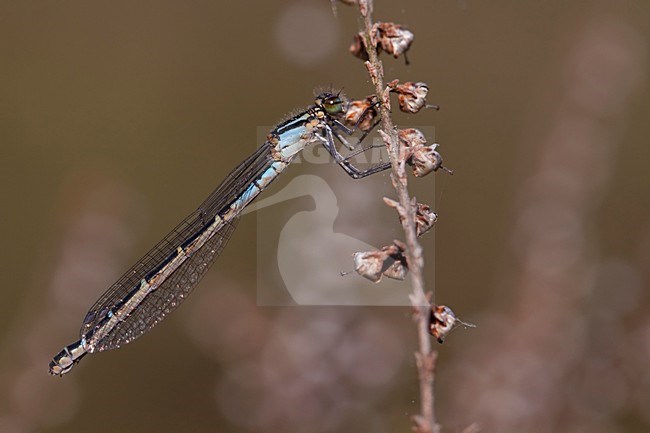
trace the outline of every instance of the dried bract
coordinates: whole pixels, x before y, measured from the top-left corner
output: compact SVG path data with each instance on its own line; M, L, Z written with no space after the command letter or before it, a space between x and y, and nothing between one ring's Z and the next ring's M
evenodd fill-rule
M369 131L373 126L379 114L376 108L376 96L372 95L362 100L354 100L349 102L343 119L346 125L353 127L357 127L363 131Z
M388 206L393 208L397 210L399 214L401 220L401 216L404 211L403 207L396 201L387 197L383 197L383 200Z
M354 254L355 271L364 277L374 282L379 282L383 276L390 278L401 280L405 278L408 269L405 256L404 257L405 246L402 242L395 240L392 245L384 247L380 250L376 250L364 252L358 252Z
M369 60L369 56L364 45L362 33L358 33L360 34L355 35L352 43L349 48L350 53L354 56L362 60L367 61Z
M428 95L429 89L426 83L420 82L416 83L410 82L399 84L395 80L388 84L392 92L397 93L398 97L398 100L401 111L408 113L417 113L423 108L430 108L439 109L439 106L435 105L428 105L426 102L426 96Z

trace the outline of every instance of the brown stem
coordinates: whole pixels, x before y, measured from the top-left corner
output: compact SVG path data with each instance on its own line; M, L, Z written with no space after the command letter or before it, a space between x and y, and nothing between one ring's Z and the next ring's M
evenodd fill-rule
M369 59L366 65L375 88L376 95L381 99L380 111L382 136L388 147L392 168L391 177L400 204L405 211L405 216L402 220L407 249L407 257L413 290L410 299L416 311L419 348L415 354L420 386L420 415L413 418L416 424L415 429L416 433L435 433L440 431L435 419L433 386L437 353L432 350L428 327L429 303L426 297L423 270L423 249L418 241L416 232L414 203L411 199L408 189L405 165L401 158L397 130L394 125L391 116L389 94L385 90L382 62L379 60L376 46L372 41L372 20L373 0L359 0L360 11L363 18L364 40Z

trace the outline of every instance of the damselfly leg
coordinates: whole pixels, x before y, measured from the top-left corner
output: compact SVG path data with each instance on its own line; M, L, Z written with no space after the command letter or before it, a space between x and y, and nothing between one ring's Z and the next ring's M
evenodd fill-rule
M358 144L362 143L365 139L379 124L381 120L377 119L367 130L364 130L355 145L351 145L346 141L342 135L333 129L333 135L343 143L348 149L353 150ZM337 120L332 120L332 126L338 128L347 135L351 136L355 133L358 128L359 124L364 117L366 112L370 110L374 106L371 106L364 111L357 122L353 128L347 128L344 124Z
M337 119L331 118L324 125L322 129L323 135L315 134L319 140L335 160L344 170L348 175L355 179L362 178L385 170L391 167L391 162L381 163L364 170L359 168L350 162L350 159L379 146L370 145L354 150L357 145L361 144L364 140L375 128L379 124L380 120L376 120L367 130L365 130L355 145L351 145L341 133L351 136L355 133L365 116L375 107L379 104L378 100L363 110L353 127L349 128ZM355 151L345 156L339 152L334 142L334 137L346 147Z
M330 125L326 124L323 128L325 135L316 134L317 138L323 145L328 152L351 178L358 179L383 171L391 167L390 162L382 163L376 165L364 170L359 169L349 161L349 157L344 157L337 149L334 142L334 133ZM346 132L354 133L354 131L346 127Z

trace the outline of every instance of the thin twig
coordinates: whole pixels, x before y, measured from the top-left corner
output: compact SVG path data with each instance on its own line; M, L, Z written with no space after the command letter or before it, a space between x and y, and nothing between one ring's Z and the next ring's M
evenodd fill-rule
M372 39L372 20L373 0L358 0L364 27L364 41L369 58L366 65L375 88L376 95L380 98L381 134L388 147L392 166L391 179L396 190L399 202L405 214L402 223L405 235L407 258L413 290L410 299L417 312L417 324L419 348L415 355L420 385L420 415L414 417L416 433L436 433L440 430L435 419L433 386L437 352L432 350L428 326L429 302L426 296L423 272L423 249L418 241L416 231L414 202L411 198L408 190L407 177L404 160L400 156L400 151L397 130L392 122L389 95L384 84L383 67Z

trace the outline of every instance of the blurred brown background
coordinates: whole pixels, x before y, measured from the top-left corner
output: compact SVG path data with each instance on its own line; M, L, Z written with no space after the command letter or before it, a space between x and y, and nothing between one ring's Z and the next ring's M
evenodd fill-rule
M293 109L312 103L312 89L319 85L345 86L346 94L363 98L371 89L362 63L348 54L347 47L358 27L356 10L340 5L335 19L326 0L240 2L52 2L4 1L0 6L0 127L3 203L0 324L0 432L164 431L221 432L410 432L409 417L417 412L417 383L412 356L416 336L408 307L257 307L256 302L260 266L254 246L260 228L276 234L292 213L312 206L301 200L244 218L221 259L183 307L144 338L117 351L89 356L64 379L47 376L47 362L66 344L73 342L86 309L123 271L201 201L222 177L257 146L258 126L275 124ZM440 349L436 394L438 419L449 433L476 422L487 432L650 432L650 272L650 201L648 99L650 7L646 1L376 1L375 19L399 22L416 33L409 65L384 56L387 79L426 81L441 111L397 118L401 125L433 125L447 164L457 171L451 179L437 174L438 219L433 266L433 236L424 239L428 254L428 284L436 286L436 301L451 306L462 319L478 324L477 330L456 330ZM387 175L356 183L334 166L318 167L320 176L350 192L339 196L338 228L377 246L399 235L394 217L379 201L389 191ZM413 181L417 196L431 195L433 178ZM293 169L272 188L276 191L309 166ZM384 224L376 231L365 226L374 219ZM352 276L333 284L355 284Z

